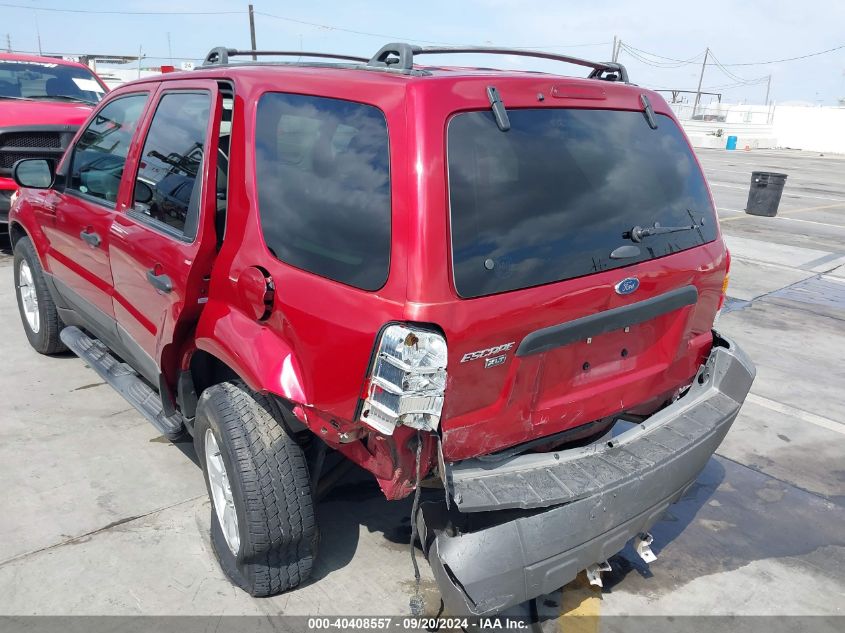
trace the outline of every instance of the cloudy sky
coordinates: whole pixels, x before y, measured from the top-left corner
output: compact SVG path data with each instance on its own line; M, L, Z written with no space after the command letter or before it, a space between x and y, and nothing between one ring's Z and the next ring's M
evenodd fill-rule
M845 95L845 0L772 0L762 1L702 0L696 2L599 0L559 2L521 2L517 0L440 0L375 2L327 0L304 2L277 2L254 0L258 48L313 50L369 55L389 40L424 44L492 44L500 46L532 47L593 59L610 59L614 34L625 44L619 59L627 65L633 82L650 87L695 90L706 46L714 52L705 70L703 89L723 93L725 101L764 102L767 76L772 75L771 99L778 102L799 101L832 105ZM0 3L0 40L5 50L7 32L14 50L37 51L37 29L45 52L137 55L140 45L150 65L201 57L213 46L249 47L247 1L121 0L19 0ZM452 63L511 66L578 74L583 70L542 61L508 58L498 61L476 57L451 59ZM798 60L762 63L805 55L837 47L833 52ZM126 12L167 12L171 15L131 14ZM59 12L54 9L74 9L82 12Z

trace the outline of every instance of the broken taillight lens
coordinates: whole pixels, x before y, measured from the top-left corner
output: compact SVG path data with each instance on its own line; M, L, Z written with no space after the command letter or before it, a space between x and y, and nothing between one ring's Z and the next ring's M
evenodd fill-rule
M398 424L422 430L433 431L438 428L442 409L446 380L447 347L445 339L440 334L408 325L390 325L384 329L378 343L360 419L363 423L384 434L391 435Z

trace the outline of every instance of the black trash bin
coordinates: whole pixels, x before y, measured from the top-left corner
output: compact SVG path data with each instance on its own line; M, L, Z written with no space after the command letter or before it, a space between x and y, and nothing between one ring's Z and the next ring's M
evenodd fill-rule
M746 209L746 213L754 215L771 217L776 216L785 183L787 178L787 174L757 171L753 171L752 174L750 187Z

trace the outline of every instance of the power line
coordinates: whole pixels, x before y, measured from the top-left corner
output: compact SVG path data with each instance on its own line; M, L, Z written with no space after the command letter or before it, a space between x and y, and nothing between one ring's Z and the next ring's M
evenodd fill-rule
M653 67L663 69L668 69L679 68L686 65L696 64L698 59L704 54L703 52L695 57L688 60L680 60L676 62L658 62L648 59L631 48L623 42L620 47L632 57L640 62Z
M374 37L384 40L411 42L444 46L458 46L465 45L465 42L448 42L431 40L388 34L363 31L303 20L258 11L254 14L279 20L326 30L341 32L370 37ZM526 49L573 48L606 46L612 42L602 42L578 44L569 44L514 46L505 46L509 48Z
M47 8L11 3L0 3L0 7L15 8L47 12L107 15L183 15L187 16L196 15L231 15L244 13L244 11L132 11L110 10L97 10L54 8ZM253 13L266 17L321 29L392 40L415 42L438 45L463 45L464 43L447 42L421 39L378 33L357 30L277 15L258 11ZM601 42L577 44L532 45L524 46L509 46L510 48L525 49L560 48L573 48L605 46L611 42Z
M413 38L362 31L355 30L318 23L292 18L256 11L257 15L293 23L322 29L349 33L363 36L376 37L389 40L408 41L439 45L451 45L451 43Z
M722 66L745 66L766 65L809 58L845 49L845 43L825 50L809 53L797 56L779 59L751 62L739 62L712 64ZM628 52L633 54L631 49L639 53L666 60L676 62L681 65L688 63L701 57L702 52L688 60L683 60L671 57L660 55L634 47L626 43L621 44ZM660 62L652 62L651 65L656 65Z
M741 84L752 85L768 79L768 76L765 76L752 79L747 79L740 77L727 69L715 56L711 50L710 56L714 61L716 66L728 77Z
M825 54L839 50L845 49L845 44L841 45L824 50L806 54L794 57L756 62L732 63L724 65L728 66L744 66L765 65L798 60L809 58Z
M622 41L622 47L628 50L633 56L635 51L641 55L646 55L666 60L669 62L674 62L679 66L695 63L704 55L704 51L703 51L692 57L684 60L660 55L646 51L630 45ZM666 62L653 62L653 65L655 65Z
M7 3L0 3L0 7L14 8L39 11L44 12L52 12L86 14L135 15L223 15L240 14L245 13L242 11L129 11L107 10L96 10L53 8L39 7L31 5L27 5Z

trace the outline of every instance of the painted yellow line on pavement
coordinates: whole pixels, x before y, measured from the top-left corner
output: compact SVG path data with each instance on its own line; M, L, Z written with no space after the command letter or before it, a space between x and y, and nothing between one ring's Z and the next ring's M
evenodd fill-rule
M558 619L558 633L597 633L599 628L601 596L601 588L590 585L583 571L578 574L577 578L564 587L562 591L560 615Z

